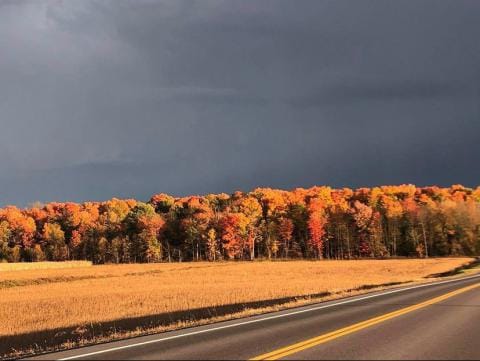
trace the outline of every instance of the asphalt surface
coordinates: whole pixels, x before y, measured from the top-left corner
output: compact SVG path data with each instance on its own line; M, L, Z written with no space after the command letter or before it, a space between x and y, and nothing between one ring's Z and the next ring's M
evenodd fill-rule
M444 281L433 284L401 288L262 315L143 337L38 356L36 359L143 359L223 359L250 359L354 325L389 314L395 311L406 309L405 313L359 329L312 347L307 344L285 356L281 359L441 359L480 359L480 287L470 289L466 287L480 284L480 275L460 279ZM436 301L442 295L447 295L447 299ZM414 308L422 303L427 304L418 309ZM427 303L434 299L433 304Z

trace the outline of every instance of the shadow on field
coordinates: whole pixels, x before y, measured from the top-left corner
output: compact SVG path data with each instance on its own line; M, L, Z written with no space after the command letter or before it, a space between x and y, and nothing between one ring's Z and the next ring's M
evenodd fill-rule
M480 266L480 257L476 257L476 258L467 264L458 267L450 271L430 275L425 278L433 278L446 277L458 275L464 273L465 270L471 269Z

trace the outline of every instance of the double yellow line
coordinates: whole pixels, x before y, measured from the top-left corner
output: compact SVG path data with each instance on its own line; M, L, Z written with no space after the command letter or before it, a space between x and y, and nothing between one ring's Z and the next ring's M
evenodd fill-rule
M330 341L388 320L408 313L434 304L442 301L480 286L480 282L473 285L462 288L431 299L424 302L395 311L354 324L316 337L281 348L274 351L257 356L250 360L276 360L301 351Z

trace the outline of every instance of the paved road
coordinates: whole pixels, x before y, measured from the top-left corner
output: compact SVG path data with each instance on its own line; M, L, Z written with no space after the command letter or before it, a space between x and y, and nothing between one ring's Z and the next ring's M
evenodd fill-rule
M456 280L392 290L273 313L265 315L116 342L40 356L38 359L243 359L356 359L480 359L480 345L478 339L480 332L480 275Z

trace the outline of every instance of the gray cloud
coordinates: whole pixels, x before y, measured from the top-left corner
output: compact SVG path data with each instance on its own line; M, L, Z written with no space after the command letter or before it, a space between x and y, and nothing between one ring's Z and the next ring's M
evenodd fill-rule
M4 1L0 3L0 178L0 205L10 203L24 205L34 201L104 199L114 196L148 198L154 191L181 194L247 190L256 186L292 187L326 183L335 186L362 186L386 183L450 184L458 182L476 186L480 173L474 165L480 150L476 136L480 133L479 110L480 78L479 3L471 1L274 1L83 1Z
M340 84L336 84L329 87L327 86L310 92L310 94L296 97L294 96L285 101L290 101L293 106L299 107L322 106L330 104L342 105L353 102L377 101L381 102L390 101L412 101L425 99L425 100L438 98L466 100L475 101L479 94L475 88L468 84L454 83L443 83L434 81L422 82L412 82L404 81L400 82L391 80L387 82L359 82Z

